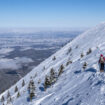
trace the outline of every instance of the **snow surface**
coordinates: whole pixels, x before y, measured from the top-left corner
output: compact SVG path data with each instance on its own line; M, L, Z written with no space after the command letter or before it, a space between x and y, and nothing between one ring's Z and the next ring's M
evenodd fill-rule
M42 101L46 99L48 97L52 95L53 94L48 94L50 95L45 96L42 98L38 100L36 100L34 105L39 105L41 102Z
M12 105L105 105L105 74L99 72L98 61L101 53L105 55L105 23L102 23L94 28L87 31L76 38L71 42L69 43L60 50L50 57L44 61L39 65L36 67L29 73L23 78L19 81L13 86L0 95L0 98L3 94L6 99L6 97L8 90L10 91L12 98ZM56 83L50 87L45 91L43 91L43 86L44 80L46 75L49 74L51 68L53 67L56 72L58 72L58 70L61 64L63 64L65 68L63 73L58 79ZM33 78L35 83L36 89L36 97L30 102L27 100L29 95L28 94L27 88L31 75ZM17 100L16 96L16 93L14 93L14 89L16 85L17 85L21 94L21 95ZM86 71L82 69L84 62L87 62L87 66ZM73 63L66 66L66 64L68 60L72 60L74 62ZM21 83L24 78L26 85L23 87L21 87ZM90 47L92 49L92 53L88 55L86 53L87 52ZM68 50L71 46L72 50L69 54L67 54ZM84 57L82 58L80 57L81 53L84 53ZM51 59L55 56L56 56L56 60L54 61ZM7 105L7 100L5 100L4 104ZM42 83L38 84L38 82L40 79ZM43 68L45 65L45 71ZM35 76L36 74L37 72L37 76ZM0 105L2 105L2 103L0 103ZM78 46L78 48L75 47Z

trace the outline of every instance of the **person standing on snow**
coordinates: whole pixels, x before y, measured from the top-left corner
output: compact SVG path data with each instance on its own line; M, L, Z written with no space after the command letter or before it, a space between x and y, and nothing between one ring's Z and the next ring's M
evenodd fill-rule
M101 53L99 61L100 67L100 72L104 72L104 67L105 59L103 55Z

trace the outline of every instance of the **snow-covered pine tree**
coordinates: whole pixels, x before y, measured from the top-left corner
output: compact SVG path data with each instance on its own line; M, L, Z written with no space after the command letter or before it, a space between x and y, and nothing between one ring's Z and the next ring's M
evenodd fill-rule
M27 88L29 92L30 89L30 81Z
M17 98L20 97L20 92L18 90L17 97Z
M70 47L67 52L67 56L72 50L72 48Z
M12 100L11 95L7 100L7 104L13 103L12 102Z
M82 52L80 57L83 58L84 56L84 54Z
M56 59L55 55L52 59L53 61L56 60Z
M31 76L31 78L28 89L29 89L29 95L31 101L35 95L35 87L34 82L32 78Z
M9 91L8 90L7 97L7 105L11 103L12 101L12 99Z
M68 60L66 64L66 66L67 66L73 62L70 60Z
M18 91L18 87L16 85L14 92L16 93Z
M1 98L1 102L4 102L5 99L3 95Z
M85 70L87 66L87 62L84 62L83 67L84 71Z
M56 82L57 78L57 73L53 70L55 69L51 68L50 73L50 83L52 84Z
M63 72L64 67L63 64L62 64L59 69L58 76L60 76Z
M23 78L22 85L23 88L25 86L25 82Z
M87 50L87 55L89 55L92 51L92 49L90 47L88 51Z
M7 99L11 96L9 90L7 94Z
M51 85L50 78L51 77L47 76L45 78L44 87L45 91L47 87Z

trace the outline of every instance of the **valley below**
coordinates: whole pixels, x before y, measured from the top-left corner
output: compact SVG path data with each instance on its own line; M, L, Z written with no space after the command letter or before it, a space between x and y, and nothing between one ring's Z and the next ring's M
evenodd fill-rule
M12 33L0 34L0 81L0 93L1 93L17 82L17 81L23 77L32 70L32 69L43 61L50 56L60 49L63 46L69 42L79 34L83 32L80 31L77 31L73 32L43 32L31 34L26 34Z

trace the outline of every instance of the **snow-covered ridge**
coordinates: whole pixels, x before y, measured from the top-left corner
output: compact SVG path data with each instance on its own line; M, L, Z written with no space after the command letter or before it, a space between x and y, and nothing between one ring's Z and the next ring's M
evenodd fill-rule
M61 105L104 105L105 103L104 99L105 97L105 78L104 73L100 74L98 70L98 64L97 62L99 58L99 56L102 52L105 56L105 22L101 24L96 26L96 27L89 30L82 34L76 38L70 43L69 43L60 50L50 57L43 62L35 68L23 78L13 86L9 89L12 99L12 105ZM63 63L64 67L64 71L60 77L58 79L55 84L50 87L45 91L43 91L43 85L45 77L45 76L49 74L52 67L57 73L59 68ZM30 102L27 101L27 97L29 96L27 91L27 87L31 76L32 76L35 83L36 88L35 93L37 94L35 98ZM0 103L0 105L4 104L7 105L7 102L6 98L8 90L6 91L0 95L0 99L3 95L5 97L5 101ZM15 98L17 93L14 93L14 89L16 85L17 86L21 95L19 98ZM85 61L87 64L87 66L85 71L83 71L83 65ZM23 88L21 85L24 78L25 82L26 85ZM91 47L92 52L88 55L87 52ZM72 64L66 65L68 61L72 61ZM52 60L52 59L55 55L56 59L57 60ZM84 55L81 59L81 53L85 54ZM38 81L41 80L39 84ZM72 48L71 52L70 48ZM45 67L45 69L42 68ZM37 72L37 77L36 75Z

